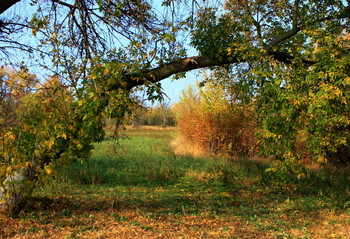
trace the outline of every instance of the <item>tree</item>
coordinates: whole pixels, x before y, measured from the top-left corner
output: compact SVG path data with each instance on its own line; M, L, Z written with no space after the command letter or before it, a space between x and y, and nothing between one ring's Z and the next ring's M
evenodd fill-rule
M327 132L320 132L321 127L331 127L337 137L342 137L337 144L329 148L326 141L323 156L346 150L342 146L347 139L347 115L341 115L341 110L333 106L334 101L343 102L346 89L332 88L337 84L346 84L348 77L348 39L341 36L349 32L350 3L341 0L327 1L302 1L298 0L290 1L259 0L249 1L228 0L220 5L200 4L196 1L165 0L161 6L156 7L146 0L127 1L105 0L76 0L25 1L11 0L0 4L1 21L0 26L0 49L4 58L14 63L13 49L25 51L36 60L30 63L39 65L60 75L64 84L72 95L75 121L79 125L70 138L58 137L66 143L78 139L84 142L84 149L89 149L96 138L88 137L92 135L101 135L101 119L108 117L123 117L128 110L130 92L137 86L146 85L147 96L151 99L157 99L161 97L160 81L175 74L206 67L212 67L217 71L237 69L236 75L248 80L262 106L259 118L265 130L266 152L283 157L293 151L293 143L303 119L321 116L323 111L322 107L310 108L312 96L323 89L319 94L329 101L319 103L331 106L326 109L330 118L334 112L343 117L344 124L331 126L321 122L327 121L327 117L308 127L307 144L312 145L314 135L322 137ZM26 17L8 12L19 4L30 5L37 10L31 17ZM190 33L190 43L199 52L200 56L187 56L185 41ZM283 123L273 120L287 115L290 120ZM299 104L297 100L289 100L304 96L306 104ZM65 154L64 150L50 155L51 159ZM314 90L303 96L302 90L309 86ZM32 40L21 41L23 32ZM318 85L318 79L323 79L325 85ZM288 103L298 106L290 109ZM335 46L335 51L326 51ZM48 66L48 59L52 61L52 65ZM20 65L26 64L20 61Z
M314 63L307 51L301 51L307 47L313 48L308 31L326 28L332 32L340 32L347 27L350 7L343 1L291 1L226 1L220 10L209 7L201 7L194 1L192 11L186 12L193 15L196 9L199 16L187 25L184 21L188 15L183 18L177 16L185 13L172 11L169 18L161 18L156 15L157 10L146 1L97 1L97 6L93 1L85 0L76 0L71 4L67 2L58 0L51 0L46 3L32 2L38 6L38 13L33 15L32 19L24 24L3 20L2 32L12 35L13 31L5 32L9 29L16 30L17 24L30 29L42 39L42 44L49 43L51 47L51 55L46 52L50 57L58 56L53 62L66 68L67 73L72 75L75 71L67 69L78 63L73 61L78 55L82 60L79 64L85 66L95 55L105 56L104 52L108 52L113 61L119 61L124 64L130 62L127 58L115 53L115 45L108 49L108 44L126 39L133 44L122 49L132 57L135 57L134 63L141 67L123 72L124 88L128 89L150 82L158 82L174 74L200 68L245 62L257 62L260 56L271 57L282 63L290 64L297 57L301 58L301 63L310 64ZM182 58L185 54L185 50L177 38L181 31L189 30L193 26L191 43L202 55ZM3 12L20 1L13 0L0 6L0 12ZM169 0L162 3L165 8L175 8L176 1ZM107 33L111 33L110 38L102 36ZM63 18L58 17L58 13L63 14ZM84 39L76 43L75 39ZM110 85L112 89L119 85ZM179 5L187 5L180 1ZM150 69L155 64L159 66ZM67 48L76 50L71 52ZM70 58L70 52L74 57ZM207 36L211 35L210 40Z
M171 107L170 102L167 102L163 101L161 102L160 102L159 106L154 109L157 111L159 111L160 120L159 125L161 125L163 127L170 126L174 126L175 124L175 117L173 112L172 111Z
M258 111L264 131L263 137L266 154L274 154L278 159L307 157L306 153L320 163L331 162L338 166L350 161L348 143L350 139L349 122L349 110L348 106L349 98L349 46L348 34L333 34L329 32L320 31L315 34L325 35L316 41L316 46L313 53L318 60L316 63L306 69L288 66L283 69L272 66L264 72L268 74L278 74L281 78L276 78L266 83L261 92ZM299 150L302 143L304 150Z
M191 85L189 85L186 89L182 90L180 94L180 101L175 103L173 107L173 110L175 113L178 121L185 113L195 111L200 102L199 94L198 93L197 88Z
M101 139L103 135L100 129L99 120L96 115L92 114L93 119L88 119L89 115L76 110L79 103L75 100L66 87L61 82L59 77L51 77L43 83L39 82L35 76L21 70L17 73L13 70L5 70L1 79L4 91L8 92L2 101L2 112L10 114L3 114L1 120L7 122L1 126L0 135L1 139L0 150L1 181L4 182L0 192L1 202L1 209L10 214L19 212L27 197L38 183L42 183L45 175L53 174L56 166L74 159L84 159L90 155L92 137L94 141ZM83 117L88 120L85 122L79 117ZM11 120L7 120L10 115ZM16 104L7 104L13 102Z
M143 106L145 105L138 104L132 107L131 111L131 115L128 117L129 119L128 123L134 126L144 125L157 126L167 127L168 126L174 126L176 123L174 112L172 111L170 103L163 101L158 105L149 107Z

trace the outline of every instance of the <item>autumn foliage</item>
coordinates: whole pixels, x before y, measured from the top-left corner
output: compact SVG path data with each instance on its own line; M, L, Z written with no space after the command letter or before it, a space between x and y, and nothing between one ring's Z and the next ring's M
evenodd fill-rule
M15 70L11 68L1 68L0 72L1 76L0 115L0 197L0 212L17 214L26 198L38 183L43 183L46 176L54 174L57 166L78 158L83 159L89 156L92 148L91 140L101 136L97 131L92 135L91 130L100 127L88 122L88 117L82 110L78 111L77 105L79 104L65 85L61 81L60 77L50 77L42 82L34 75L25 70ZM99 117L92 118L98 121Z
M197 103L189 107L187 102L195 102L185 98L192 94L184 92L180 104L175 106L175 110L179 111L179 108L183 109L178 119L178 124L181 135L189 141L198 145L206 151L216 154L221 153L229 155L252 155L257 153L257 140L255 136L256 130L256 120L251 106L236 103L231 105L225 96L225 91L212 85L207 85L205 89L202 89L197 99Z

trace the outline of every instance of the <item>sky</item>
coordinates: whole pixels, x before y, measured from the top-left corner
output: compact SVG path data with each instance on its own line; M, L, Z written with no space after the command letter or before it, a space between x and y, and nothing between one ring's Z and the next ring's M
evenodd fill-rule
M182 78L177 80L173 80L171 77L164 80L161 83L163 90L163 91L167 97L165 97L165 101L174 104L174 103L179 101L180 99L180 95L182 90L186 89L189 85L193 85L192 86L196 85L196 82L201 80L200 76L196 71L192 71L187 73L185 78Z

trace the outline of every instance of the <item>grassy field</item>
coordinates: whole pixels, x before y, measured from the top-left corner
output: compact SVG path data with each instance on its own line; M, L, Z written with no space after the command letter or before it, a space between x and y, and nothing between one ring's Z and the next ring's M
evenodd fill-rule
M96 149L88 162L76 162L64 168L60 168L57 175L44 187L37 190L26 207L17 218L0 220L0 238L160 238L350 238L350 180L349 171L338 172L324 171L315 171L297 187L276 187L262 180L265 170L270 164L265 160L239 159L233 160L215 157L197 157L176 155L169 144L178 134L172 129L146 129L127 130L127 136L116 141L108 138L96 145Z

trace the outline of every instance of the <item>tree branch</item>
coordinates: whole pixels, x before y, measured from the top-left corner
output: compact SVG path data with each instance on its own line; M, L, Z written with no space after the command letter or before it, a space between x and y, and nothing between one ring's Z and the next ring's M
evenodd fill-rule
M298 24L298 17L299 13L298 8L299 10L299 4L300 0L295 0L293 10L293 20L291 21L293 21L292 25L293 23L293 28L296 28Z
M125 75L125 79L127 83L125 87L128 91L134 87L142 85L149 83L155 83L167 78L175 74L187 72L192 70L215 66L224 66L228 64L241 63L250 61L248 59L244 59L240 57L232 57L232 56L220 59L211 58L207 56L193 56L195 57L183 58L178 60L152 69L145 70L139 73L133 74ZM283 52L269 51L268 54L277 60L284 63L288 64L292 63L293 56ZM303 63L308 64L314 64L315 62L304 60Z
M65 2L63 2L59 0L50 0L54 3L56 3L60 5L65 6L71 9L75 9L76 7L73 5L69 4Z
M294 27L290 30L277 37L273 40L267 45L264 48L265 50L269 52L273 47L284 41L297 34L303 28L295 26L297 27Z
M200 69L205 67L216 66L222 66L226 64L234 63L238 63L240 61L236 58L230 58L230 61L228 58L221 60L215 59L205 56L196 56L192 57L180 59L174 62L168 63L153 69L145 70L140 73L136 74L126 75L125 78L127 82L127 86L125 88L129 90L136 86L142 85L148 82L153 83L160 81L173 75L177 73L190 71L196 69Z
M327 20L341 19L346 18L350 18L350 6L347 7L341 10L339 13L322 18L317 20L317 21L310 23L310 22L297 26L297 16L298 12L297 8L298 8L299 1L297 0L295 3L294 7L293 26L290 30L277 37L264 47L266 51L270 52L273 47L286 40L295 35L300 31L308 26L313 24L317 22L323 22Z
M4 13L6 10L10 8L18 2L21 0L2 0L4 1L0 1L0 14Z

